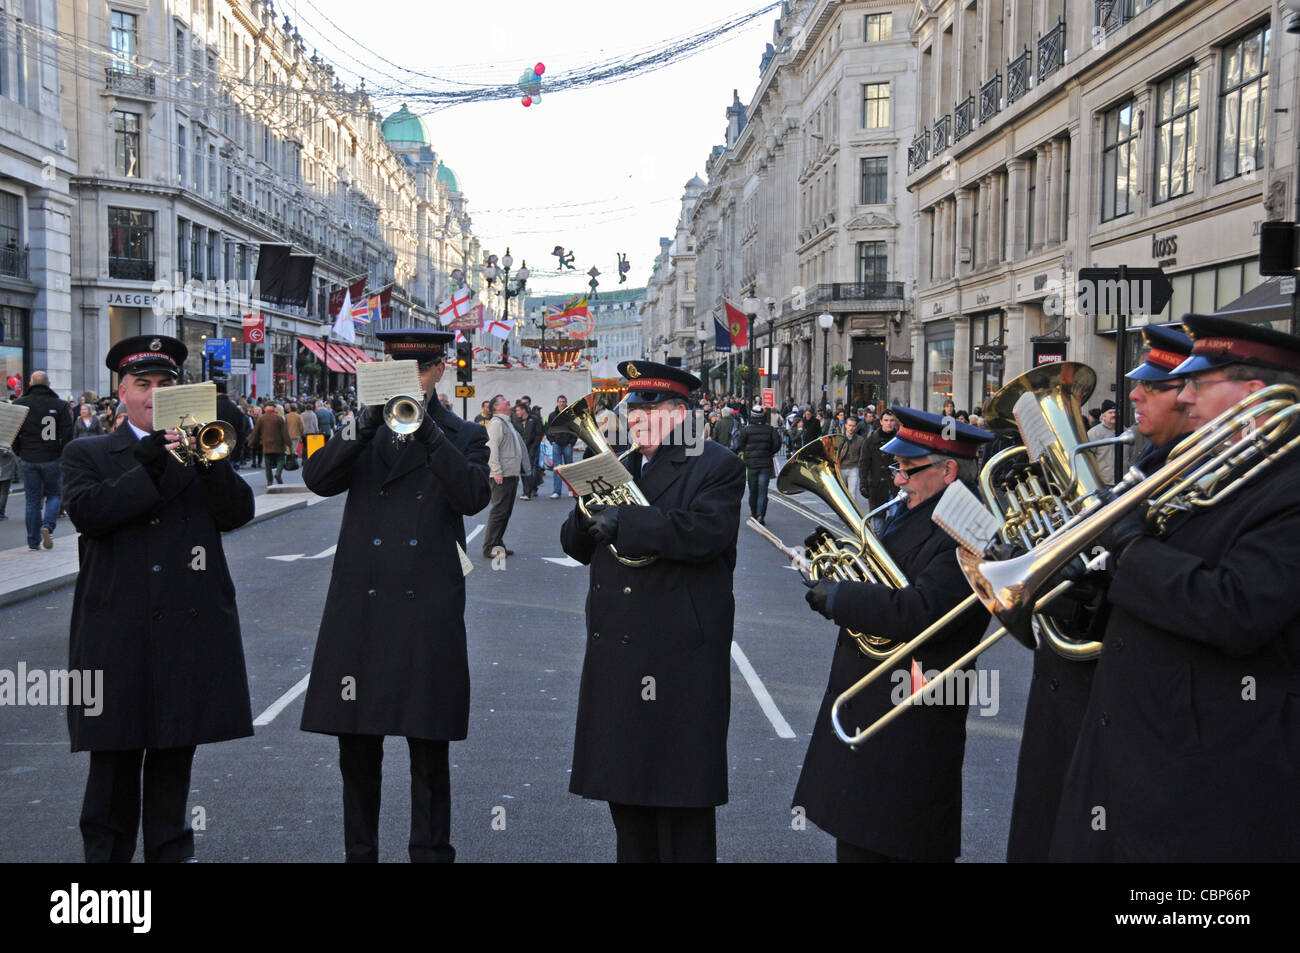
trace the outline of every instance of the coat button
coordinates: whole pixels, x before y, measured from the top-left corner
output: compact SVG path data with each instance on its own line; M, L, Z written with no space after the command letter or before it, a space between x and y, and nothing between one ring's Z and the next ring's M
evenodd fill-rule
M1109 726L1110 721L1108 713L1103 712L1100 717L1100 722L1103 727Z
M367 595L372 598L376 597L377 593L375 589L369 589Z
M623 592L625 594L631 594L632 590L630 587L624 587Z
M415 498L418 502L419 501L423 500L425 494L422 490L416 493Z
M387 490L385 489L381 489L380 494L381 497L386 497L387 495Z
M162 617L162 611L159 609L155 609L152 614L153 621L159 621Z
M419 540L415 539L411 539L409 543L410 546L413 547L417 546Z
M593 632L592 634L592 638L595 639L599 639L600 637L600 633L598 632Z
M155 526L159 525L160 521L158 517L152 517L149 522L151 526Z
M1055 692L1059 686L1059 681L1053 677L1050 682L1050 689Z
M1117 652L1124 648L1124 642L1122 638L1114 639L1114 648Z
M593 591L599 591L601 587L601 583L594 583L592 589L593 587Z
M409 600L414 600L416 597L414 590L408 590L406 594Z
M197 609L192 607L190 610L190 617L197 617L198 613Z
M379 538L375 538L373 541L373 545L377 547L381 545L382 540Z
M162 567L156 564L151 567L152 571L156 573L160 572Z
M630 644L630 636L626 635L622 637L621 642L625 645Z

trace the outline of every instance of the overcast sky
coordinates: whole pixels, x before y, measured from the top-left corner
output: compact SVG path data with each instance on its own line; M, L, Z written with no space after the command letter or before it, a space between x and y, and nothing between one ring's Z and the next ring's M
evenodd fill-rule
M626 253L632 266L627 287L642 285L648 279L660 236L672 236L684 183L703 170L710 148L724 141L725 111L736 88L747 102L757 84L759 59L771 35L777 12L765 14L676 65L621 81L552 94L546 92L545 78L702 31L736 15L768 5L761 0L663 0L642 5L595 0L558 2L430 3L421 7L397 0L282 0L276 12L289 15L307 42L340 71L364 71L339 50L368 61L358 44L384 53L388 61L367 71L367 88L391 90L399 85L381 73L407 79L400 67L473 84L515 83L524 69L544 62L543 101L525 109L518 99L466 104L434 111L406 95L411 109L424 115L438 156L459 175L475 231L487 249L501 255L508 244L516 261L554 272L557 260L549 254L557 243L576 252L575 270L560 277L538 276L528 284L534 294L585 291L590 266L599 267L601 290L617 288L617 251ZM325 21L326 17L350 32L355 43L348 43Z

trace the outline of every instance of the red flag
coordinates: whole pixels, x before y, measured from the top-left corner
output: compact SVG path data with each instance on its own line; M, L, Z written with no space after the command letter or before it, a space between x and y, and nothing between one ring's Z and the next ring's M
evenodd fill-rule
M725 310L728 328L733 346L740 347L747 347L747 337L748 321L746 315L728 302L724 301Z
M329 314L330 318L337 318L345 300L349 296L354 304L364 297L366 281L366 276L361 276L352 286L341 286L331 291L328 299Z
M392 286L391 284L379 293L380 315L383 320L391 319L391 306Z

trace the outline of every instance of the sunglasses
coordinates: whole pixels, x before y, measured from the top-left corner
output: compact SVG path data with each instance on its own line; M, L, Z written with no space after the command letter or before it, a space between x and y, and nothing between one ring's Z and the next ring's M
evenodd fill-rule
M905 468L898 464L890 465L888 468L892 477L902 476L905 482L910 480L912 475L923 471L935 466L942 465L938 462L932 462L924 465L911 468Z
M1155 382L1142 380L1137 382L1137 386L1147 394L1162 393L1175 390L1181 390L1184 385L1182 381L1160 382Z

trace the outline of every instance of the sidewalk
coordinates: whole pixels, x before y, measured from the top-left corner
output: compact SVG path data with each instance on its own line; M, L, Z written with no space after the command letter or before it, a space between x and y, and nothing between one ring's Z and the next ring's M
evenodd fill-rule
M77 536L70 520L61 517L55 529L53 550L32 552L27 547L25 523L25 496L11 493L6 512L9 519L0 523L0 608L37 595L55 590L74 582L79 569ZM244 468L239 473L253 488L255 495L255 517L245 526L250 526L283 513L305 508L314 495L308 492L267 495L264 471ZM301 471L283 473L285 485L302 485Z

